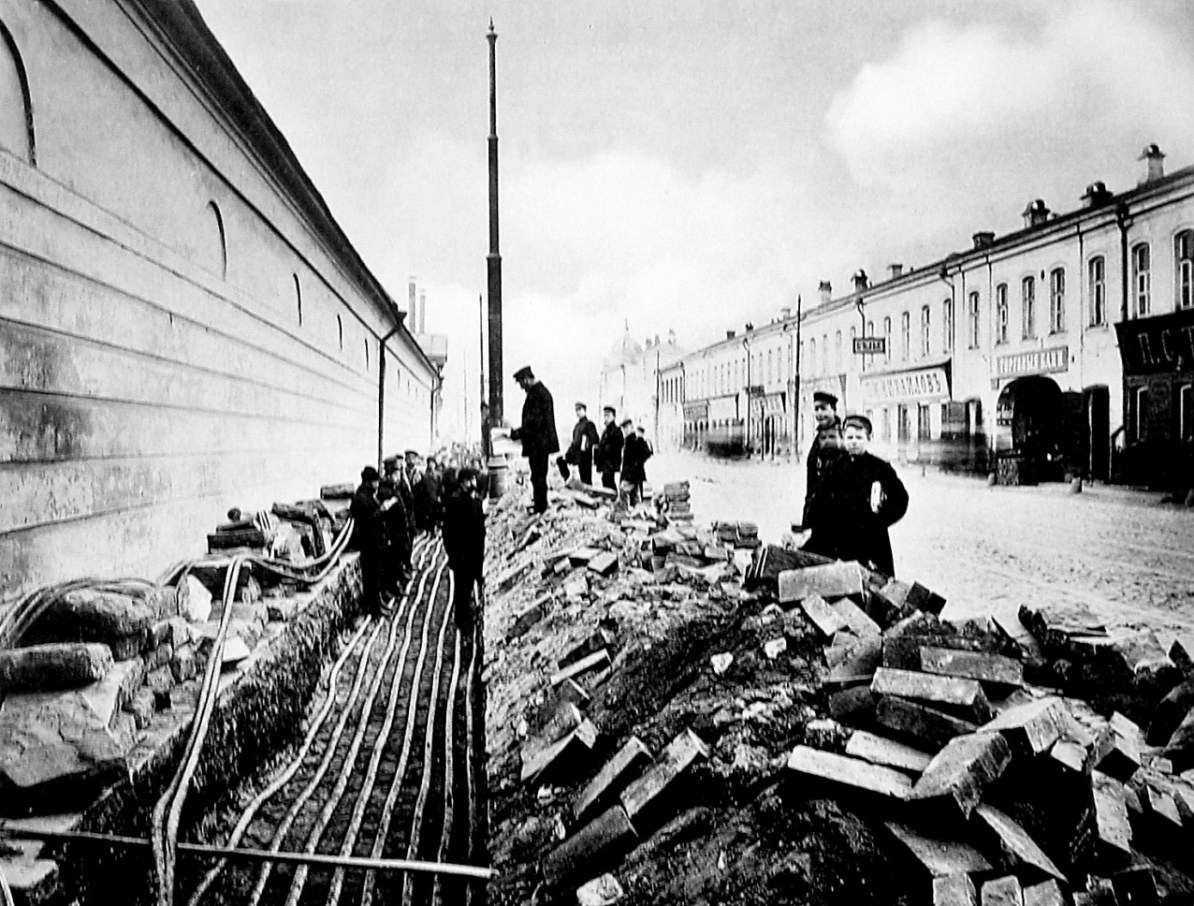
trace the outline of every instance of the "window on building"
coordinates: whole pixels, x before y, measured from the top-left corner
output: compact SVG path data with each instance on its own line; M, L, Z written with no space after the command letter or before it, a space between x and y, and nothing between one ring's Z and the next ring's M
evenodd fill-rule
M885 361L890 363L892 355L892 322L890 316L884 318L883 325L885 344Z
M828 334L823 334L821 340L821 361L822 373L828 374L831 366L829 340Z
M1179 439L1183 442L1194 442L1194 385L1187 384L1180 387L1179 392L1179 403L1178 407L1179 417Z
M854 349L855 341L857 338L857 327L850 327L850 344L847 352L850 358L849 359L852 368L856 358L862 358L854 356Z
M1004 344L1008 342L1009 321L1008 284L999 284L995 290L996 310L995 343Z
M954 342L954 331L953 302L951 298L943 299L942 308L943 346L943 352L948 354L952 350Z
M1105 257L1097 256L1090 259L1088 267L1089 302L1090 314L1090 324L1094 326L1106 324L1106 316Z
M1035 338L1035 278L1031 276L1022 278L1022 338Z
M931 339L930 335L931 327L931 311L930 306L926 305L921 308L920 327L920 358L926 358L930 355Z
M1148 389L1144 387L1135 388L1133 396L1133 426L1136 441L1145 441L1147 437Z
M978 291L972 291L968 297L969 336L968 341L969 348L974 349L978 348L980 344L980 297Z
M901 314L901 359L907 361L910 357L911 340L910 335L910 312L906 311Z
M6 100L0 107L0 146L30 164L36 164L36 149L30 92L25 65L13 36L4 25L0 22L0 96Z
M774 381L773 350L767 350L767 382L770 383Z
M1056 268L1051 271L1049 276L1050 286L1050 332L1055 334L1065 332L1065 272L1063 268Z
M1150 291L1151 287L1150 272L1151 265L1150 248L1147 243L1141 243L1132 248L1132 256L1134 317L1143 317L1148 315L1150 310Z
M1194 230L1184 230L1175 236L1175 262L1176 308L1181 309L1194 307Z
M223 278L227 278L228 259L227 239L224 220L221 210L214 200L207 204L207 211L214 224L214 228L216 244L212 261L213 269Z
M835 367L837 372L840 373L844 370L843 365L843 352L842 333L840 329L835 332Z

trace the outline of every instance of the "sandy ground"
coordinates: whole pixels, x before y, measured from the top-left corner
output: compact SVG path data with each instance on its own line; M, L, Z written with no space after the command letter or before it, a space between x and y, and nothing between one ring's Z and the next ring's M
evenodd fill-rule
M948 598L946 617L958 618L1016 611L1021 602L1083 601L1112 625L1154 628L1161 636L1194 636L1194 510L1160 502L1162 495L1103 485L1086 486L1080 494L1071 494L1068 485L1052 484L1024 488L988 487L984 481L907 466L896 467L912 498L907 516L891 530L897 572L902 579L919 581ZM762 540L775 543L800 516L805 484L804 465L784 462L726 462L688 453L657 454L647 465L652 485L688 478L697 521L746 520L758 523Z

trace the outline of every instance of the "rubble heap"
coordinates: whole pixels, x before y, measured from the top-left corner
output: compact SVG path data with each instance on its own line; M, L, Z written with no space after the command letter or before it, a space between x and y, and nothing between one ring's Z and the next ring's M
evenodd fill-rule
M510 499L491 513L487 624L492 857L501 877L490 890L494 903L902 903L911 904L1194 903L1189 857L1194 833L1194 665L1180 642L1166 649L1152 633L1109 632L1088 613L1072 607L1025 605L1018 621L954 624L940 618L945 600L919 584L886 579L861 567L761 543L749 522L696 527L683 484L667 486L652 506L626 512L581 488L555 493L548 514L530 518Z

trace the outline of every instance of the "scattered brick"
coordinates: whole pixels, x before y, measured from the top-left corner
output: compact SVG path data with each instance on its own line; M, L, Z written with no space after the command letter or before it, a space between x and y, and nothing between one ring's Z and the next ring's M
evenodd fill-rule
M1175 772L1182 773L1194 768L1194 708L1192 708L1172 734L1162 753L1170 762Z
M561 669L551 677L551 685L556 686L569 679L576 679L591 671L598 671L609 668L610 658L607 650L603 648Z
M799 777L812 780L817 788L826 783L851 791L873 794L890 801L905 801L913 790L911 778L899 771L855 758L817 750L803 745L798 745L792 750L787 762L787 769Z
M812 595L824 597L840 597L863 592L863 571L857 562L836 562L781 572L778 578L778 598L781 604L797 602Z
M922 773L932 760L932 755L896 741L859 729L852 734L845 747L846 754L879 765L915 773Z
M981 723L990 720L992 713L989 703L979 683L973 680L935 675L884 667L876 670L872 684L872 691L881 696L895 696L930 705L964 719Z
M862 677L858 685L831 693L828 697L828 709L830 716L836 720L847 720L860 721L873 715L875 707L875 700L867 682L867 677Z
M564 668L576 663L591 655L603 650L612 649L616 640L614 633L603 627L599 627L593 634L567 652L557 663L558 667Z
M977 892L971 878L964 873L932 879L932 906L977 906Z
M938 750L955 736L976 732L978 725L930 707L894 696L882 696L876 705L876 722L880 725L923 744L932 751Z
M1019 879L1014 876L1007 876L986 882L982 886L980 894L980 906L1023 906L1023 894Z
M815 593L801 599L798 606L808 620L825 639L832 639L836 633L845 627L845 622L837 613L833 611L822 597Z
M931 878L941 879L991 871L992 867L983 854L969 844L961 841L927 836L919 830L897 822L884 822L885 826L895 838L917 861L927 872Z
M848 598L842 598L829 605L831 610L836 614L850 631L860 638L875 637L881 636L882 630L878 623Z
M150 726L155 709L155 693L146 687L141 687L132 698L123 705L123 710L132 715L137 730L143 730Z
M632 735L613 757L584 788L573 804L573 814L577 820L581 820L604 809L632 782L640 777L653 760L650 751L643 742Z
M587 564L587 568L601 576L608 577L617 571L618 567L618 559L616 555L612 553L601 553L591 559Z
M1147 728L1146 741L1150 746L1164 746L1169 740L1186 715L1194 708L1194 679L1189 679L1170 690L1154 708Z
M932 759L913 788L909 799L923 802L940 813L958 813L964 818L968 817L980 800L985 790L1001 776L1011 762L1012 754L1007 741L998 733L976 733L955 737Z
M1108 864L1124 864L1131 856L1132 829L1129 820L1125 788L1122 783L1096 770L1092 775L1092 784L1097 825L1097 838L1098 856L1100 860L1107 860Z
M638 837L624 809L619 805L615 805L586 825L545 858L543 865L544 880L549 887L560 887L567 881L587 880L597 875Z
M1023 663L1015 659L993 654L923 646L920 649L920 664L923 671L936 674L973 679L1000 691L1008 691L1008 687L1017 687L1023 684Z
M1006 710L981 727L985 731L998 731L1006 738L1017 756L1033 756L1049 750L1060 739L1067 722L1064 702L1055 697L1047 697Z
M628 785L621 795L621 804L632 821L641 821L645 813L657 816L661 802L673 789L678 781L692 765L709 757L709 750L705 743L691 730L686 730L673 739L661 754L657 762L642 776Z
M529 758L523 761L520 780L524 783L544 784L555 778L572 778L588 767L589 757L599 735L596 726L586 719L573 730L554 743L529 752Z
M1010 868L1017 869L1021 866L1028 866L1061 881L1065 881L1066 877L1020 824L1002 811L988 804L979 804L974 811L980 821L993 831L997 838L1001 849L1010 859Z
M1062 889L1056 880L1049 880L1023 888L1023 900L1024 906L1065 906L1065 899Z

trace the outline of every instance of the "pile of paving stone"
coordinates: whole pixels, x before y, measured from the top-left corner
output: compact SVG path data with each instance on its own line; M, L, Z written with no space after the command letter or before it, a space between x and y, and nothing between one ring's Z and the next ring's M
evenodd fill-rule
M190 718L188 707L220 626L225 576L238 547L258 554L279 538L295 539L295 544L274 546L302 558L304 551L325 551L346 504L342 487L330 488L329 506L317 500L277 505L270 534L234 521L212 533L223 556L205 558L186 567L174 582L165 585L136 581L109 583L71 583L45 597L14 647L0 649L0 817L77 812L86 807L104 788L129 774L130 758L144 731L165 711L169 722ZM261 640L282 630L278 624L294 617L297 584L246 564L240 574L223 655L224 671L245 666Z
M945 600L919 584L888 580L861 567L762 543L750 522L695 527L684 483L666 486L650 506L628 511L589 489L564 488L546 515L528 518L514 498L491 513L487 621L488 736L497 903L832 902L1001 904L1194 902L1188 852L1194 839L1193 670L1180 642L1167 649L1150 633L1109 633L1088 614L1074 608L1024 607L1019 621L958 625L939 619Z

